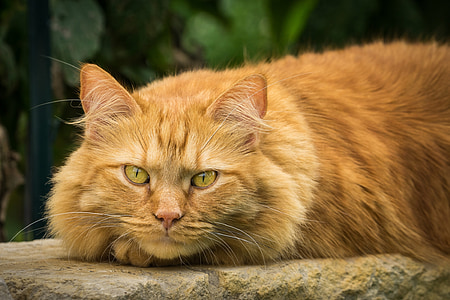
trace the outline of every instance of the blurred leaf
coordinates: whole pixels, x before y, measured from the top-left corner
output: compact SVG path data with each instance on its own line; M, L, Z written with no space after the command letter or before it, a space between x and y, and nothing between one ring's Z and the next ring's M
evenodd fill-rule
M112 35L114 44L124 50L126 55L141 53L145 52L148 48L152 46L153 39L163 30L165 25L168 11L168 1L164 0L114 0L106 2L107 7L106 12L108 23L107 29Z
M290 46L294 42L298 39L304 28L311 12L317 4L318 0L301 0L293 3L291 7L287 11L280 38L280 43L279 47L286 48Z
M225 27L224 24L220 23L218 19L213 16L203 12L198 12L187 21L186 30L183 40L184 47L189 51L193 53L200 51L202 51L206 60L211 64L218 65L223 63L230 59L231 53L233 51L233 47L230 36Z
M104 29L104 20L102 11L96 2L92 0L81 0L77 1L71 0L56 0L51 2L52 6L52 20L51 24L52 32L52 56L67 63L77 66L91 57L99 50L101 37ZM63 70L66 80L69 85L74 86L78 84L78 73L71 68L64 67Z
M195 13L201 11L205 12L216 17L220 17L220 11L218 5L221 1L213 0L171 0L170 3L171 10L177 14L185 19L187 19Z
M305 43L320 48L324 46L342 46L350 41L354 42L364 37L369 27L372 26L373 19L372 18L380 8L382 1L376 0L350 0L328 1L320 0L317 4L310 16L305 27L299 43Z
M0 85L1 89L0 94L2 99L6 98L7 95L11 93L11 92L15 87L17 83L18 78L17 77L17 67L15 63L15 59L14 54L10 46L4 42L4 41L0 36L0 75L1 73L0 81Z
M96 56L96 62L104 66L108 66L108 70L119 77L128 86L137 84L141 85L156 77L155 72L165 70L171 66L172 56L170 38L165 38L168 33L169 0L154 0L150 1L142 0L112 0L104 2L106 21L106 33L102 41L102 47L99 55ZM161 44L164 44L165 48L163 55L160 54Z
M11 1L7 1L0 6L0 106L4 111L10 103L2 103L4 99L7 99L16 87L18 83L18 67L16 64L16 58L11 44L6 40L9 32L14 22L15 17L20 9L21 3L15 3Z
M11 146L13 149L17 150L21 147L17 134L17 122L18 116L23 109L29 98L28 89L27 62L28 54L27 32L25 27L26 21L26 1L22 0L2 0L0 3L0 121L7 129Z
M261 56L266 56L271 49L272 39L268 20L267 1L220 0L219 7L224 18L214 16L203 11L199 11L187 20L186 29L183 38L183 45L191 52L203 51L208 64L225 66L230 61L238 63L249 57L254 58ZM225 18L226 22L222 21Z
M147 61L151 62L152 67L156 69L157 71L162 72L166 72L172 67L174 63L173 52L173 46L171 42L171 37L169 33L167 33L154 40L154 44L147 50Z

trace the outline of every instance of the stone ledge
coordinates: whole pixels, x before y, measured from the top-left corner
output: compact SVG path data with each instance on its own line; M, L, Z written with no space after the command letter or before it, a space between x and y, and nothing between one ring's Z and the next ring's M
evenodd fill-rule
M301 260L289 261L263 266L223 267L195 266L191 267L139 268L128 266L121 266L114 263L90 263L68 260L58 240L38 240L30 242L0 244L0 299L372 299L450 299L450 266L430 266L399 255L386 255L339 259Z

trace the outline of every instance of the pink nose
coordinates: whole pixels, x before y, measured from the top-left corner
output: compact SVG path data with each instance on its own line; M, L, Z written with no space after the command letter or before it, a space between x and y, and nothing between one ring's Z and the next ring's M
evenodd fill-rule
M155 215L156 218L162 222L163 227L167 230L169 230L175 222L176 221L180 219L182 217L180 213L167 211L163 211L161 212L157 212Z

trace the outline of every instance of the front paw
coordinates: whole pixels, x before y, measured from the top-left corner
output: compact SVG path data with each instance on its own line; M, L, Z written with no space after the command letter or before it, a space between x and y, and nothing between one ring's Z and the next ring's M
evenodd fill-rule
M114 256L120 264L130 264L134 266L145 267L149 266L152 262L152 257L140 248L138 244L130 240L118 239L112 245Z

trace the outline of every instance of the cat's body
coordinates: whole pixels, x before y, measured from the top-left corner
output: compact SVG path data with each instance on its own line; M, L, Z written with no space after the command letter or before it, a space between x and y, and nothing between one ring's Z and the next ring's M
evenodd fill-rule
M55 185L47 206L52 232L64 240L71 255L89 260L109 259L112 255L122 262L141 266L188 263L230 264L261 263L288 258L341 257L367 254L396 252L431 261L450 255L450 47L433 44L410 45L401 42L388 45L379 43L336 51L285 58L277 61L222 71L201 70L163 79L129 94L109 75L94 65L86 65L81 72L81 99L86 113L84 142L55 176Z

